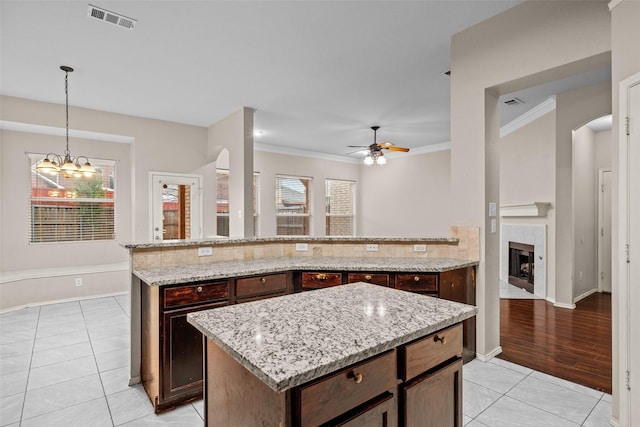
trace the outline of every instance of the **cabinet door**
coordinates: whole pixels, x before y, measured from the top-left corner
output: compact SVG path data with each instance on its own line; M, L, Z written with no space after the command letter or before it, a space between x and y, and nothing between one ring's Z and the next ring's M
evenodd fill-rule
M445 299L468 304L475 305L475 267L469 267L440 273L440 282L439 297ZM476 318L472 317L463 322L464 335L463 342L464 349L463 352L463 358L465 363L475 358L476 348Z
M166 401L179 396L183 398L188 395L201 395L203 386L203 347L202 334L188 322L186 317L188 313L227 305L227 302L223 302L195 308L177 310L163 313L163 325L162 327L164 340L162 344L162 388L161 399Z
M418 378L402 386L402 401L400 410L402 414L403 425L409 427L426 427L430 426L449 427L462 427L462 359L458 360L435 372Z
M349 415L327 423L323 427L335 426L336 427L393 427L397 426L397 403L393 394L388 393L359 408L360 411L353 415Z

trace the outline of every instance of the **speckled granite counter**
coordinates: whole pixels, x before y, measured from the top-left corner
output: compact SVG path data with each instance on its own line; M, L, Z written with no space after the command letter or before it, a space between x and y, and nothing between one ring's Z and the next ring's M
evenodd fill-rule
M477 265L477 261L443 258L370 258L318 257L294 257L290 258L270 258L240 261L228 261L206 264L171 267L163 267L135 270L134 274L150 286L159 286L198 281L219 279L242 276L266 274L292 270L304 271L319 270L363 271L422 272L442 272Z
M478 310L472 306L363 283L357 283L315 291L295 294L188 314L188 321L276 392L289 389L459 322L475 315Z

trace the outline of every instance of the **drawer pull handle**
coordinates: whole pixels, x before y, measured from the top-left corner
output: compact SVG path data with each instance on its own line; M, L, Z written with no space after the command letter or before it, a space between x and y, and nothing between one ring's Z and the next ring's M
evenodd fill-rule
M196 289L197 292L200 293L204 290L203 289L202 286L198 286Z
M420 277L418 276L414 276L414 280L415 282L419 282L420 281Z
M356 384L360 384L362 382L363 378L362 374L358 373L354 372L356 371L351 371L347 376L348 378L353 380Z
M364 276L365 280L370 281L372 278L372 276L370 275L366 275Z
M327 276L323 273L318 273L320 274L316 274L318 275L316 276L318 280L325 280Z
M437 335L435 335L434 338L434 342L436 342L440 341L442 345L445 345L446 343L446 336L443 336L441 337Z
M264 278L261 278L261 283L264 283L262 284L266 283L266 278L262 277Z

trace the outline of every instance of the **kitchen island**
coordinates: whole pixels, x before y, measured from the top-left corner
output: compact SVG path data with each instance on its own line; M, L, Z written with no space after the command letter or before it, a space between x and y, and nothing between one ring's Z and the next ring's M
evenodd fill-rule
M364 283L356 283L190 313L186 319L205 336L205 412L207 425L272 425L277 426L336 425L461 425L462 385L462 321L475 315L477 309L473 306Z

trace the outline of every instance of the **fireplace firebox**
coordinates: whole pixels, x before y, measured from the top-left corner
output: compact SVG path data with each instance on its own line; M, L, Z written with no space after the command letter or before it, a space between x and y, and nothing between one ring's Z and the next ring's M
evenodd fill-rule
M535 260L534 253L534 246L517 242L509 242L509 275L508 282L513 285L525 289L527 292L534 293Z

